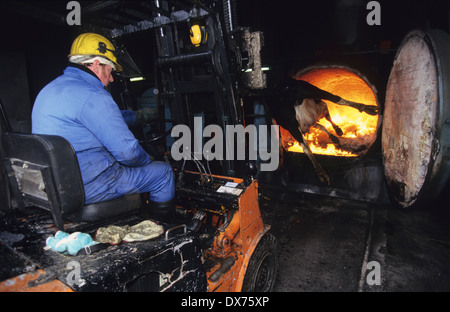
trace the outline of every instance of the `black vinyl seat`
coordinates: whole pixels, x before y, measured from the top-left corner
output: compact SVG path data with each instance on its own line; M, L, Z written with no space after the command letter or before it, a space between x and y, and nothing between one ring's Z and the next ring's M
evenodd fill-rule
M29 205L36 206L50 211L56 226L64 231L64 220L69 220L77 222L97 222L139 211L141 204L141 197L138 193L103 202L94 203L85 205L85 194L78 162L74 149L68 141L60 136L50 135L3 133L2 140L4 151L3 160L9 176L12 194L19 209Z

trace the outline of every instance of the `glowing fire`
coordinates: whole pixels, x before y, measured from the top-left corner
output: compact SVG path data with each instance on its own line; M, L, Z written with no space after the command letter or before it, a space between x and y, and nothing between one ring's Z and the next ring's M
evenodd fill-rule
M310 132L305 134L304 136L312 152L316 154L354 157L365 153L375 140L378 124L378 116L373 116L360 112L356 109L351 107L339 105L328 101L326 101L332 120L342 129L344 134L339 137L336 134L330 123L324 118L319 121L329 132L337 137L340 142L340 146L336 146L329 138L327 134L315 128L311 127ZM297 76L297 79L302 79L322 89L348 100L369 105L378 105L373 90L368 86L364 80L348 69L340 68L315 68ZM284 129L280 127L281 139L283 147L288 151L302 153L303 149L295 139Z

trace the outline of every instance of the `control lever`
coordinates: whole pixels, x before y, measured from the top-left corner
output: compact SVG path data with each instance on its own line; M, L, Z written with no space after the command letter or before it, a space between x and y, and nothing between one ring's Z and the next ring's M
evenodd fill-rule
M187 224L187 226L188 230L196 232L200 229L202 221L206 215L207 214L203 211L199 210L193 217L189 224Z

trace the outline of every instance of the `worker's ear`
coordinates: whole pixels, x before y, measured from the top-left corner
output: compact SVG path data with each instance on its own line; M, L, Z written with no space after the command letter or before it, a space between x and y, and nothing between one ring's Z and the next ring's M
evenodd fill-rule
M100 64L99 60L94 60L91 66L90 67L90 68L94 73L99 74L101 65Z

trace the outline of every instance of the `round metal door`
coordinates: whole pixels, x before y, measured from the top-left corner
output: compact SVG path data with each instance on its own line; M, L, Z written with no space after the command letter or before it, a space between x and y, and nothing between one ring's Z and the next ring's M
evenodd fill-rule
M387 85L382 130L382 150L385 175L391 199L399 206L405 208L424 205L437 197L448 181L450 169L450 59L450 36L442 30L421 31L417 30L409 33L403 41L396 55Z

